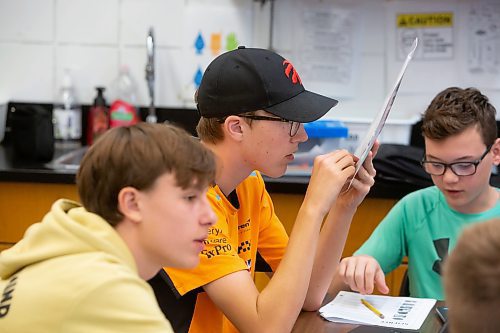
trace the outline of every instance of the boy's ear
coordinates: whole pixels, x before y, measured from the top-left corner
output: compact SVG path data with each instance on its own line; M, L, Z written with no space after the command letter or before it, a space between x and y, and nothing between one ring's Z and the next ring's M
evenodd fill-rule
M226 130L226 134L234 139L239 141L241 140L244 129L243 127L248 124L243 122L243 119L237 116L228 116L225 121L223 125L224 126Z
M120 190L118 197L118 210L123 214L125 218L134 222L140 222L142 217L138 202L140 193L139 194L138 190L132 187L125 187Z
M497 138L492 146L491 150L493 154L493 162L496 166L500 165L500 138Z

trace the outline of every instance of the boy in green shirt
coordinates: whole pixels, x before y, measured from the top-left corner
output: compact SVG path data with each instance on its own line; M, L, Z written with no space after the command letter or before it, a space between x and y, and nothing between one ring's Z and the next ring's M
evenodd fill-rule
M422 165L425 171L430 174L435 185L409 194L398 202L374 231L370 237L352 257L344 258L339 267L339 278L353 290L365 294L371 294L376 286L381 293L389 292L384 275L398 267L404 257L408 256L408 275L411 296L444 299L441 277L441 267L450 250L454 248L457 238L465 226L500 216L499 190L490 185L491 167L500 163L500 141L497 137L496 110L489 102L488 98L473 88L464 89L453 87L440 92L432 101L423 116L422 132L425 140L425 154L422 161Z

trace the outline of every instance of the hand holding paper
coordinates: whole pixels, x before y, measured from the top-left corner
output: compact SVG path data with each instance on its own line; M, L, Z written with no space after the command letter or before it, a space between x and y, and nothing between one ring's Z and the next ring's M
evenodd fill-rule
M357 174L354 174L347 180L342 189L341 194L338 199L340 204L344 207L349 206L354 207L358 207L359 205L364 199L369 192L371 187L374 185L376 172L372 162L373 158L376 155L379 145L377 141L372 148L372 154L365 161L362 168L359 169ZM354 160L357 161L357 159L354 155Z
M337 150L326 154L320 155L315 158L309 183L304 200L304 202L308 202L319 212L323 214L327 214L332 205L336 201L343 186L354 173L355 165L352 154L345 150Z

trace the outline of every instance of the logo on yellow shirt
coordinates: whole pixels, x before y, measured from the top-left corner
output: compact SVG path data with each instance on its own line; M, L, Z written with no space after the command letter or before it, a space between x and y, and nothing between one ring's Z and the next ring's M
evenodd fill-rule
M206 256L209 260L210 259L216 256L226 254L230 252L231 252L232 248L231 244L227 244L223 245L217 245L215 246L211 249L207 249L202 251L201 254Z

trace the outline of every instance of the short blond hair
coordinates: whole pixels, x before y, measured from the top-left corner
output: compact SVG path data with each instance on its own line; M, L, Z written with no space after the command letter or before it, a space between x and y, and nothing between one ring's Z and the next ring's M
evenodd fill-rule
M224 138L224 134L223 125L225 118L209 118L201 117L197 125L196 129L198 137L203 141L208 143L215 144L221 142ZM236 115L239 116L250 115L254 115L261 110L246 112ZM244 118L242 119L251 126L252 124L252 119Z
M196 130L198 136L202 141L213 144L216 144L220 142L224 139L224 133L221 122L216 118L209 118L201 117L197 125Z
M458 239L456 246L445 262L443 277L447 304L449 308L449 325L453 333L488 332L497 332L500 327L500 219L497 218L489 221L475 224L466 228Z

